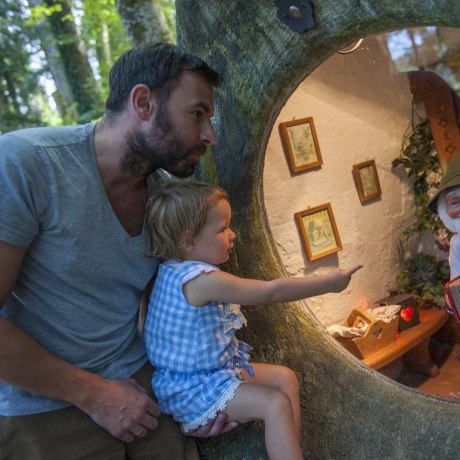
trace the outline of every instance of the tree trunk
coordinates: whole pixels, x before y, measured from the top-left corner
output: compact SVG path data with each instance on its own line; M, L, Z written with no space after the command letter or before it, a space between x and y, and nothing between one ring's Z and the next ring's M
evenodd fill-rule
M41 48L45 54L48 67L56 87L56 91L53 95L55 102L62 119L68 122L73 122L78 118L73 104L73 96L65 71L57 45L56 40L50 29L50 25L48 21L43 20L35 25L35 30L40 42ZM43 4L43 0L28 0L29 7L35 7Z
M103 113L103 105L100 88L98 86L91 68L89 62L85 47L79 35L78 30L72 18L72 14L69 4L66 0L45 0L46 6L54 8L54 12L48 17L52 32L57 41L57 45L65 71L76 105L80 122L87 122Z
M174 42L173 37L162 10L155 0L116 0L117 8L122 19L127 33L134 45L138 45L145 42L157 43L158 42Z
M316 27L306 32L296 32L278 18L275 2L256 0L219 2L204 0L177 0L177 34L179 44L200 55L225 76L225 82L216 92L216 125L219 143L203 164L202 175L204 179L218 184L228 191L233 207L233 224L238 234L235 255L227 268L240 276L268 279L285 275L269 227L264 206L262 179L265 149L275 121L281 108L300 82L335 51L368 34L407 27L425 25L460 26L460 2L423 0L363 0L356 2L317 0L313 2ZM297 372L301 385L303 442L313 459L407 459L458 458L460 450L460 404L444 401L397 384L365 366L342 349L326 332L301 302L245 309L249 325L241 338L254 346L253 361L284 363ZM204 445L210 459L240 460L266 458L262 427L258 424L247 424L230 433L207 441Z

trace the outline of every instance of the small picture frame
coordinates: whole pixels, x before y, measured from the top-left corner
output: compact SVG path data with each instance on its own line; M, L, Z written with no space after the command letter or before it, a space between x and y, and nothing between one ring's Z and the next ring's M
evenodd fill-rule
M320 205L295 213L295 218L299 228L304 249L310 261L313 261L342 250L342 246L330 203Z
M370 160L354 165L352 172L356 187L361 203L364 203L375 198L380 196L382 193L378 176L375 160Z
M300 119L279 123L280 136L290 170L292 174L318 167L320 167L323 163L314 123L312 117L309 117Z

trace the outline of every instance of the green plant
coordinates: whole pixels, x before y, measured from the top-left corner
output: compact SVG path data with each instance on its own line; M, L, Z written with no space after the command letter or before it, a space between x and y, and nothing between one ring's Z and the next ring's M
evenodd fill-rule
M423 120L413 128L411 135L407 138L403 147L402 154L392 162L392 167L402 166L405 168L407 176L415 178L413 185L416 219L414 225L406 229L403 233L407 236L418 234L426 230L429 230L436 234L445 229L442 222L437 215L433 213L428 209L427 205L429 201L436 192L442 178L442 171L440 165L438 156L435 149L430 127L428 120ZM448 246L444 245L442 240L437 242L440 244L440 249L448 250Z
M398 287L400 292L412 294L420 307L429 307L435 305L439 306L444 304L444 284L449 278L449 266L446 260L437 261L436 257L423 253L419 253L405 261L404 268L398 276Z
M442 172L438 156L436 152L430 126L428 120L423 120L414 126L411 133L404 141L401 155L392 162L392 167L401 166L405 168L407 176L413 178L413 188L416 220L414 224L404 230L403 237L406 241L413 237L419 236L428 231L432 233L438 247L441 251L448 252L451 234L444 226L439 217L428 209L427 204L437 191L442 177ZM437 260L434 256L421 252L402 262L402 270L398 277L398 288L401 293L412 293L420 306L442 305L444 301L444 284L449 278L449 266L447 260Z

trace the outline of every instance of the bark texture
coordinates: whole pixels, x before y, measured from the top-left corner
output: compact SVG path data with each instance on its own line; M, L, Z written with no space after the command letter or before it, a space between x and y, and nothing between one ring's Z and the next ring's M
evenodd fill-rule
M63 118L73 120L77 120L77 113L72 107L74 100L73 96L61 57L57 45L57 41L51 30L49 22L45 20L41 20L35 27L35 31L39 38L41 46L45 54L48 66L56 86L56 92L52 95L60 113L63 114ZM28 3L30 7L36 7L43 4L43 0L29 0Z
M154 0L116 0L116 5L125 27L127 33L134 45L140 45L141 43L150 42L154 43L163 41L170 42L174 42L172 34L168 26L162 10L159 4Z
M62 63L64 67L68 84L69 84L78 113L78 121L82 123L90 121L94 118L99 117L103 112L103 106L100 89L98 86L90 66L86 50L80 36L76 25L72 18L72 14L70 6L67 0L45 0L46 6L56 8L48 18L51 30L56 40Z
M233 207L233 223L238 235L235 255L227 268L238 275L266 279L285 275L267 221L263 200L263 176L264 154L269 135L282 106L301 81L337 50L365 35L413 26L432 25L460 27L460 3L447 0L410 0L312 1L316 26L305 33L297 33L278 19L275 1L259 0L212 2L205 0L176 0L178 43L200 55L225 76L225 81L216 93L216 122L219 143L203 164L202 177L221 186L228 191ZM402 386L367 368L339 347L301 302L245 309L249 324L241 338L254 346L253 361L284 363L296 371L301 383L303 442L312 459L457 459L460 451L460 404L441 400ZM210 460L266 459L262 425L253 422L203 444Z

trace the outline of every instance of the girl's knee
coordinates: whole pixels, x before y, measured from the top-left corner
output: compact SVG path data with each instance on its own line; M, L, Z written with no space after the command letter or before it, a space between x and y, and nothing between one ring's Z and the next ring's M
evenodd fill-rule
M291 401L287 394L282 391L274 390L272 396L270 400L270 411L274 413L278 417L287 417L292 418L293 415Z
M280 371L278 375L278 388L282 390L290 389L290 392L299 390L299 382L297 376L294 371L289 368L284 366L280 366Z

